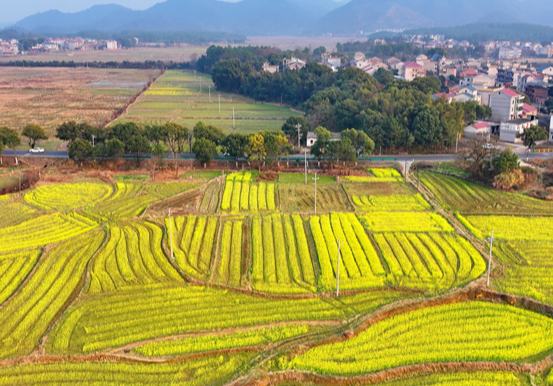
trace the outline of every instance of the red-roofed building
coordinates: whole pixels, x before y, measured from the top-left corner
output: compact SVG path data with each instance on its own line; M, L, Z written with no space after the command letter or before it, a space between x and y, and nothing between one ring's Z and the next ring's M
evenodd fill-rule
M407 62L403 64L402 71L401 73L403 78L407 81L411 81L417 78L424 77L426 76L426 72L423 66L415 62Z
M466 138L485 138L489 139L491 135L499 131L499 124L494 122L482 121L476 121L471 125L467 126L464 130L464 134Z
M538 115L538 109L534 106L530 104L524 103L522 108L522 112L521 117L524 119L535 119Z

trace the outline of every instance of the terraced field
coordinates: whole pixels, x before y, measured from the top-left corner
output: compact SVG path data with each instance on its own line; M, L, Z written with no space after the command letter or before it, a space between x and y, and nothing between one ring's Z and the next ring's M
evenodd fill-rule
M237 95L216 92L214 85L208 76L182 71L167 71L133 104L120 120L147 123L163 121L172 121L191 128L199 121L221 128L228 132L235 131L247 134L258 131L269 130L280 130L285 120L292 116L297 116L301 114L287 107L274 104L260 103Z
M147 176L120 176L110 183L87 179L61 184L45 184L24 194L0 199L0 234L0 384L71 384L120 385L153 384L362 384L407 385L525 385L553 383L549 370L553 348L553 283L550 278L553 237L550 217L467 211L452 206L441 212L426 190L418 190L393 169L371 169L350 178L319 176L316 211L314 180L305 182L301 174L284 174L269 182L266 175L248 171L227 174L224 178L217 172L186 172L179 181L163 183L150 182ZM492 287L512 296L499 296L485 289L486 260L480 252L491 229L496 238ZM457 231L462 224L477 237L465 238ZM528 296L545 304L533 303L515 296ZM514 195L522 203L528 199Z
M528 215L553 215L553 203L540 200L519 194L499 191L489 188L485 186L455 177L426 171L418 172L418 176L423 184L431 191L445 207L466 214L492 214L517 215L521 213Z
M371 326L357 336L345 342L319 346L296 358L293 362L293 367L334 375L353 375L364 374L393 367L414 365L423 363L493 361L517 361L527 359L545 353L553 347L553 320L544 316L508 306L489 303L471 302L435 307L430 307L386 319Z

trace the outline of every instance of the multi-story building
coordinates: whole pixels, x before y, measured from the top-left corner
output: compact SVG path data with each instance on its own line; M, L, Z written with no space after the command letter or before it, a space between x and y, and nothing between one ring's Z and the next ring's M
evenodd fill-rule
M548 100L549 96L549 89L546 87L538 85L528 85L526 88L526 93L532 102L537 104L540 105L544 105L547 100Z
M403 79L407 81L412 81L417 78L424 77L426 76L426 72L424 68L419 64L415 62L407 62L403 64L401 74Z
M18 41L16 40L1 40L0 38L0 56L14 56L19 54L19 48Z
M512 121L520 118L522 113L523 103L524 97L511 89L505 88L493 93L489 96L489 106L492 110L492 120L500 122Z
M511 85L513 84L514 76L514 72L512 69L500 68L497 73L497 82L498 84L507 85Z
M118 42L115 40L109 40L105 42L107 51L108 50L116 50L120 47L118 47Z
M522 135L524 134L525 130L533 126L537 126L539 123L537 119L533 120L519 119L515 119L501 123L500 130L500 141L512 143L522 143Z
M499 50L499 59L502 60L511 60L518 59L522 57L522 51L520 48L516 47L510 48L512 47L501 47Z
M303 69L306 65L306 62L300 59L293 57L291 58L287 58L283 60L283 64L284 68L288 70L295 71Z
M272 65L271 63L267 62L265 62L262 67L262 71L266 73L273 74L280 72L278 71L280 70L278 65Z

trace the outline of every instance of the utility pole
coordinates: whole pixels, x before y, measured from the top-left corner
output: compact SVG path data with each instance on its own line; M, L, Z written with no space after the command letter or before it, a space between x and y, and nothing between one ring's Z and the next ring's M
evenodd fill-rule
M222 95L218 94L218 103L219 113L221 113L221 96Z
M209 98L209 103L211 103L211 87L209 84L208 88Z
M459 132L456 137L456 140L455 153L458 153L458 147L461 134Z
M235 107L233 107L233 116L232 114L233 120L233 129L237 128L235 126Z
M338 249L337 264L336 283L336 297L339 297L340 295L340 272L341 252L341 244L339 239L338 242Z
M318 174L319 173L315 172L315 175L313 179L314 181L315 192L314 201L314 210L316 216L317 214L317 182L319 179Z
M301 133L302 125L298 123L294 126L297 130L298 142L298 149L302 148L301 147Z
M168 226L167 232L168 230L168 235L170 246L170 254L171 260L174 260L173 242L172 235L172 225L170 230ZM169 217L169 224L172 224L171 212L171 211L170 207L168 211Z
M488 289L490 287L490 283L492 266L493 251L494 237L494 231L492 230L491 236L489 240L490 240L489 260L488 263L487 281L487 285Z
M305 181L305 185L307 185L308 181L308 175L307 171L308 167L307 162L307 149L305 149L304 152L305 156L304 163L304 167Z

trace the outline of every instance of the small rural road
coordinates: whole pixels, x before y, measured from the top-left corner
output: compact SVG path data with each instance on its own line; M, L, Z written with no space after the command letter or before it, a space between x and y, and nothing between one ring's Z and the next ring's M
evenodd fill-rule
M445 162L458 160L459 154L416 154L412 155L388 155L364 157L360 158L358 162ZM55 159L69 159L67 151L49 151L38 154L32 154L27 151L21 151L7 150L2 153L3 156L11 157ZM519 154L522 160L553 159L553 152L543 153ZM306 155L300 154L283 157L281 161L304 161ZM189 153L183 153L177 158L181 160L190 160L194 159L194 155ZM306 158L312 162L315 158L310 155ZM125 158L134 159L134 155L126 155ZM165 159L172 159L172 157L168 154ZM224 158L218 158L218 160L227 160ZM149 158L148 155L142 158Z

